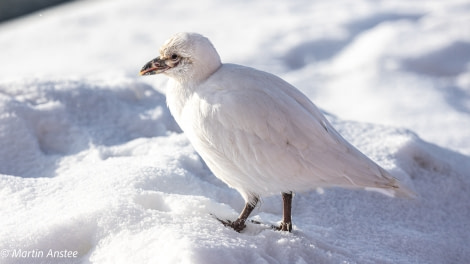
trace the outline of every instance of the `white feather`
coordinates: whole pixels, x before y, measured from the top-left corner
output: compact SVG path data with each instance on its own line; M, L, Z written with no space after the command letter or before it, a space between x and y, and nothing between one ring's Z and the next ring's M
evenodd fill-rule
M296 88L274 75L247 67L231 64L222 64L216 51L208 39L193 33L181 33L176 35L161 48L161 56L173 51L187 56L181 64L165 73L172 78L167 94L167 102L172 114L195 148L215 175L230 186L238 190L247 202L254 197L276 194L291 191L306 191L321 187L371 188L388 190L409 196L411 192L400 186L397 180L341 137L313 103Z

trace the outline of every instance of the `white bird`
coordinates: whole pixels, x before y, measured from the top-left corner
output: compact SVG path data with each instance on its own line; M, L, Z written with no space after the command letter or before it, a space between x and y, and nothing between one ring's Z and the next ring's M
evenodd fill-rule
M204 36L194 33L178 33L165 42L160 49L160 56L147 63L140 71L140 75L149 75L162 73L170 77L167 95L167 103L171 113L194 147L214 174L225 183L239 192L247 204L236 221L220 220L224 225L229 226L239 232L245 228L245 222L261 197L281 193L284 204L283 218L279 230L292 231L291 210L292 192L308 191L319 187L370 188L382 189L395 194L412 197L412 192L402 186L396 179L350 144L337 132L312 102L296 88L275 75L244 66L222 63L218 54L211 42Z

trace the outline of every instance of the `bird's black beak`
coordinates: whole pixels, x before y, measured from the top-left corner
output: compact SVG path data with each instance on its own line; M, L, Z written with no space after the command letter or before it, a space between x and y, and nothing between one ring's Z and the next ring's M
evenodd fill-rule
M170 66L165 63L165 60L161 59L159 58L161 57L158 57L154 59L145 64L139 73L141 76L148 75L152 75L162 73L170 68Z

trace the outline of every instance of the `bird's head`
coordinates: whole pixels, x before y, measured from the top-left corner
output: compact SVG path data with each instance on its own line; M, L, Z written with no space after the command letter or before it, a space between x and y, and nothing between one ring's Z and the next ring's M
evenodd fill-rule
M221 66L220 57L210 41L205 37L196 33L177 33L164 43L160 50L160 56L146 63L140 71L140 75L150 75L162 73L181 82L198 82L206 79Z

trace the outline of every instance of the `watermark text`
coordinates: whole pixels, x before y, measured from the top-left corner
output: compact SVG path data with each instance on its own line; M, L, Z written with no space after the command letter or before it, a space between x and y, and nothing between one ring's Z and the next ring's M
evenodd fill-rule
M22 249L2 249L0 252L0 258L29 258L60 259L68 259L77 258L79 255L78 251L68 250L55 250L51 249L47 250L37 249L30 249L26 250Z

